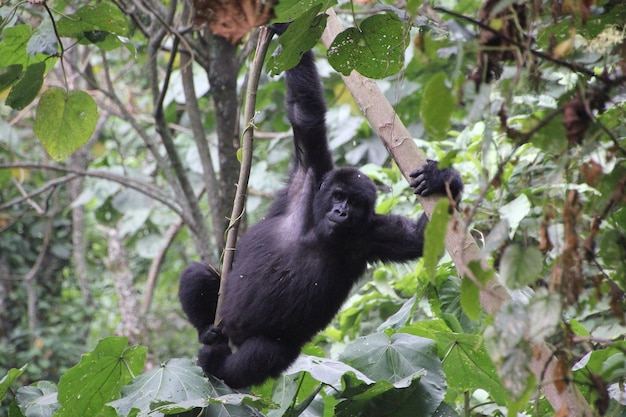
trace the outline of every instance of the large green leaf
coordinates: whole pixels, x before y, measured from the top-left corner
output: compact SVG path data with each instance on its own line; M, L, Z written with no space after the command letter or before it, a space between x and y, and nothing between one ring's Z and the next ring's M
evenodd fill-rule
M122 389L122 398L106 404L114 409L118 416L132 416L138 413L144 416L149 410L156 414L163 413L167 415L181 413L197 408L207 408L206 415L227 415L252 416L257 415L253 410L245 405L254 405L260 407L266 407L270 404L248 394L235 393L223 383L215 379L211 379L210 385L200 368L187 359L172 358L160 367L138 376L127 386Z
M459 394L467 391L472 392L477 389L485 389L499 405L504 405L508 398L507 392L500 382L494 365L484 346L481 336L476 335L462 334L447 332L433 332L432 334L436 339L439 350L444 356L442 363L449 389Z
M59 161L67 157L88 141L95 128L97 121L97 107L92 97L85 92L77 90L67 93L63 88L53 87L44 92L38 106L33 130L52 159Z
M433 340L428 339L403 333L394 334L390 339L384 333L377 333L358 339L347 347L340 356L341 360L362 372L370 378L377 381L375 388L389 393L390 397L381 397L378 405L384 406L396 396L401 394L396 391L407 389L411 392L413 410L418 409L422 410L424 415L429 415L433 413L444 398L446 387L446 382L441 363L438 358L435 344ZM386 385L385 381L392 385L393 389Z
M424 125L425 130L432 139L437 140L444 139L451 126L451 116L455 106L455 100L450 89L446 84L447 77L444 72L439 72L430 79L424 90L423 97L423 102L421 106L421 115Z
M82 356L80 363L68 370L60 379L58 399L62 406L56 417L96 417L101 413L106 403L119 398L122 387L142 370L146 356L146 348L142 346L127 347L128 339L124 337L110 337L100 341L93 351Z
M179 359L175 358L168 361L159 367L140 375L133 380L131 384L122 389L122 398L107 404L113 407L119 416L128 416L132 409L148 410L153 403L163 402L174 403L191 402L197 400L207 400L210 394L209 385L200 368L196 366L188 359Z
M349 28L339 34L328 49L328 61L336 70L347 76L354 69L366 77L375 78L383 78L395 74L404 66L404 51L406 47L406 36L403 24L395 14L378 14L364 19L358 28Z

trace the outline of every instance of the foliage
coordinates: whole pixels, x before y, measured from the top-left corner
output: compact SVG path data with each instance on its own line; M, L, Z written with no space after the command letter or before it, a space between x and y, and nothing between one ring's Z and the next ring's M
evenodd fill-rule
M613 1L557 3L461 0L423 4L409 0L401 10L389 1L377 6L339 2L346 29L318 60L330 106L327 123L338 162L358 165L381 186L377 210L415 216L415 199L344 88L338 75L356 70L375 79L427 155L458 168L467 184L461 210L487 261L468 264L458 273L443 251L450 202L441 199L428 230L424 260L410 265L373 265L330 327L317 337L283 376L244 393L234 392L217 380L207 380L190 359L167 359L195 354L195 337L176 308L176 275L195 253L219 238L199 235L205 222L220 235L216 220L197 222L191 205L213 213L205 154L214 156L221 107L210 100L218 93L200 70L210 65L201 42L174 26L161 27L169 12L155 1L159 19L105 1L92 5L3 3L0 13L0 91L5 104L0 122L0 354L0 400L8 416L82 415L86 416L189 415L202 408L205 415L416 415L554 415L580 415L582 410L554 410L541 388L552 382L560 393L575 386L597 414L624 415L626 366L624 298L626 289L626 217L625 38L626 5ZM268 73L258 94L257 141L247 209L250 221L260 218L287 167L291 151L283 112L284 86L277 74L295 64L301 52L318 43L328 19L318 13L336 1L280 1L275 21L296 20L280 40L282 51L268 60ZM119 276L107 259L112 245L111 229L119 234L135 288L148 295L149 269L162 269L152 311L134 309L148 327L140 331L147 349L128 346L128 339L105 336L121 330ZM495 311L483 310L480 293L496 277L513 296ZM80 249L69 231L80 229L90 248L86 253L88 285L84 288L73 257ZM205 153L193 133L192 100L198 100L210 146ZM530 366L538 358L538 345L551 349L545 365L556 364L541 382ZM184 95L188 67L196 72L193 95ZM63 189L81 177L85 182L74 195ZM180 62L191 49L197 61ZM245 73L234 68L241 90ZM83 223L73 217L77 208L83 209ZM78 353L90 350L76 366ZM52 166L40 146L57 162Z

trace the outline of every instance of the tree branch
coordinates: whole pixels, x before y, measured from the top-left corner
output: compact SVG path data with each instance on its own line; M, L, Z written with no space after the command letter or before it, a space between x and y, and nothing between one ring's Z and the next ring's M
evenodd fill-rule
M217 248L221 251L225 245L223 230L224 219L220 218L221 208L221 192L218 186L217 179L202 121L193 78L193 57L190 51L181 51L180 56L181 73L184 95L185 93L185 104L193 137L195 141L203 171L203 179L208 201L210 208L211 221L213 233ZM183 7L183 21L186 22L191 19L191 4L187 0Z
M33 163L9 163L7 164L0 164L0 169L13 169L15 168L48 170L73 174L82 176L93 177L115 182L137 191L163 204L185 220L187 216L175 202L173 202L173 197L164 192L158 188L151 185L132 178L105 171L95 170L88 170L86 171L59 166ZM46 190L41 190L41 188L51 188L61 183L69 181L66 177L62 177L57 180L53 180L39 189L36 194L32 193L28 196L39 194ZM21 197L0 205L1 209L20 203L26 198Z
M165 241L157 254L152 260L146 281L145 287L143 292L143 296L139 312L140 313L140 317L145 318L147 313L150 308L153 299L154 291L157 285L158 275L168 249L182 227L183 223L181 219L180 219L173 223L172 223L165 233Z

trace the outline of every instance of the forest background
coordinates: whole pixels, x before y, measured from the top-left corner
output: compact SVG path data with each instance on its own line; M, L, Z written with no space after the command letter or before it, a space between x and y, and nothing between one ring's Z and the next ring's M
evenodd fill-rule
M626 326L624 312L626 284L626 6L622 1L460 1L404 2L294 1L268 2L216 2L225 5L215 18L201 1L195 15L190 1L122 0L94 2L58 1L2 1L0 11L0 382L0 414L12 416L58 416L199 415L351 415L497 415L626 416ZM420 206L380 138L382 125L369 124L358 90L340 76L359 73L374 80L423 154L458 168L467 184L459 215L449 220L446 199L435 207L424 260L406 265L372 265L332 325L316 338L286 375L239 394L215 380L207 381L192 361L198 347L196 333L182 316L176 293L179 272L194 259L220 265L238 180L244 131L254 126L253 160L240 232L261 217L287 172L292 142L284 110L285 89L281 74L301 51L314 46L329 105L327 123L336 164L358 166L379 185L378 212L419 216ZM296 20L278 56L276 39L270 44L266 68L261 73L253 123L243 115L261 22ZM472 238L454 242L462 251L442 256L446 229ZM345 29L333 46L319 36L338 20ZM506 291L503 299L489 282L495 277ZM463 256L468 246L477 247L472 256ZM210 23L201 32L194 23ZM337 14L320 14L332 6Z

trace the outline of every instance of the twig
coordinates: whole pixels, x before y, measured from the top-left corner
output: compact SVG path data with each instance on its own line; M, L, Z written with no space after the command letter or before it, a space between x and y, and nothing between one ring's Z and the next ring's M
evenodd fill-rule
M0 210L3 210L31 199L43 193L52 188L53 189L60 185L72 181L80 176L77 174L71 174L51 180L42 186L35 190L29 193L26 193L21 197L16 198L0 205ZM20 190L22 193L22 188L18 187Z
M479 27L496 35L506 42L511 44L538 57L551 62L557 65L565 67L574 72L578 72L584 74L588 77L598 77L593 71L581 66L565 61L554 58L548 54L531 48L525 44L517 41L507 36L501 32L479 21L467 16L442 7L433 7L433 10L452 16L458 19L467 21Z
M156 288L160 268L163 262L168 249L182 227L183 224L182 219L179 219L171 224L165 233L165 241L154 258L151 263L143 293L143 297L139 312L139 316L145 319L152 302L155 288Z
M252 161L253 141L254 126L253 121L256 103L256 98L260 75L265 57L273 32L265 26L260 31L255 56L250 70L244 115L244 120L248 121L248 125L243 133L241 152L242 151L241 165L235 198L228 228L226 243L223 257L222 274L224 280L232 266L238 231L239 222L244 210L246 199L246 194ZM219 314L220 308L221 296L218 300L217 314L214 322L218 325L221 319Z
M16 168L49 170L54 171L74 174L89 177L94 177L118 183L135 190L163 204L187 221L186 215L177 204L173 201L172 197L158 188L151 185L135 179L105 171L95 170L88 170L86 171L58 166L32 163L10 163L8 164L0 164L0 169L12 169ZM10 203L15 204L15 199L0 206L2 209Z
M201 112L199 108L193 76L193 56L191 51L180 51L180 57L181 75L185 100L185 106L189 119L192 135L194 139L202 167L203 179L204 186L209 204L213 236L217 248L221 251L225 245L223 229L225 222L224 216L220 216L222 205L221 200L221 191L218 186L216 173L213 167L213 163L201 116ZM190 2L185 2L183 8L183 15L182 17L185 22L191 19L192 10Z

